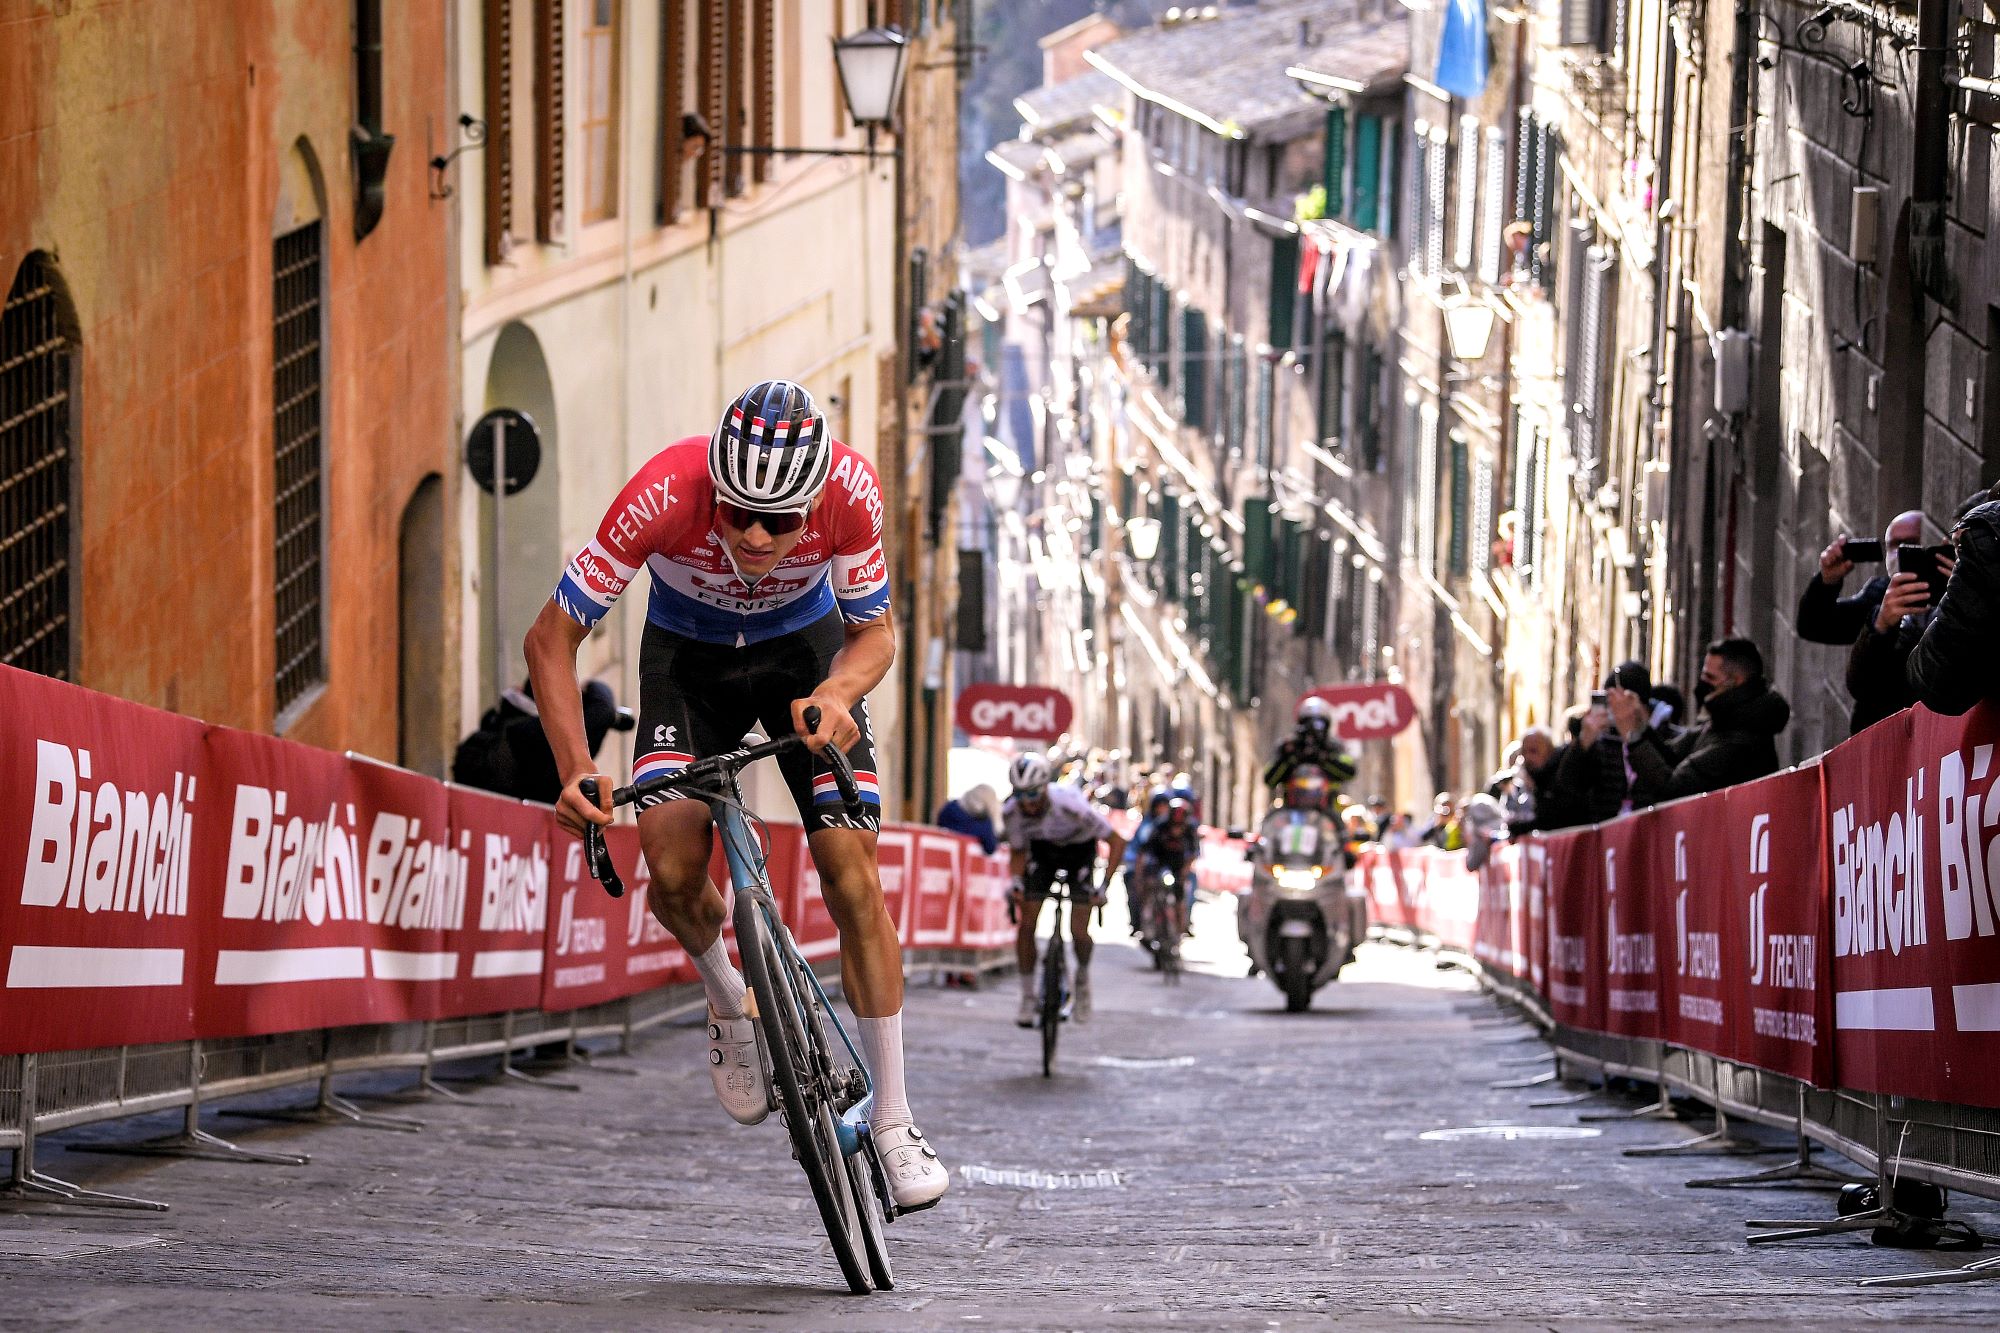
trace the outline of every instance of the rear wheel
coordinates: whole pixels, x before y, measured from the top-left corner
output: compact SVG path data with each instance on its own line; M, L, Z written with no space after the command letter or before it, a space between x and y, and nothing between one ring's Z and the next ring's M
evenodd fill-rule
M848 1176L859 1215L860 1230L871 1280L878 1289L888 1291L894 1287L893 1274L887 1249L884 1222L890 1204L886 1181L878 1160L871 1148L846 1159Z
M829 1065L813 1006L817 996L804 994L755 898L745 892L736 897L735 925L747 985L754 996L757 1018L772 1063L772 1079L795 1155L806 1174L835 1257L852 1293L865 1294L870 1288L857 1235L859 1227L844 1161L832 1123L834 1111L824 1075Z
M1302 1012L1310 1007L1313 991L1313 979L1308 939L1292 936L1281 939L1278 955L1278 969L1280 982L1286 998L1287 1012Z

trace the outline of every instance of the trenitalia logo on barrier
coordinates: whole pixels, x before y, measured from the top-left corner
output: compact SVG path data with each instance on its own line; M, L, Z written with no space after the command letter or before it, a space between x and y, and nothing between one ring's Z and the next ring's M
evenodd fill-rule
M1803 768L1595 826L1505 845L1482 873L1467 872L1462 858L1428 850L1367 853L1360 866L1378 921L1409 926L1469 950L1486 967L1530 982L1559 1022L1583 1030L1660 1039L1815 1083L1962 1104L2000 1106L2000 711L1987 705L1960 720L1918 710L1887 720ZM1468 896L1479 904L1469 927L1461 912Z
M579 843L559 830L551 810L453 786L373 761L202 723L0 666L0 1054L213 1038L534 1009L578 1009L694 977L687 957L646 908L647 873L635 826L614 825L606 841L629 886L624 899L611 900L586 873ZM893 826L883 831L885 889L904 938L928 948L992 948L1004 943L1005 862L955 834ZM769 872L783 915L809 956L830 956L837 940L796 824L772 823ZM713 872L727 882L718 850Z

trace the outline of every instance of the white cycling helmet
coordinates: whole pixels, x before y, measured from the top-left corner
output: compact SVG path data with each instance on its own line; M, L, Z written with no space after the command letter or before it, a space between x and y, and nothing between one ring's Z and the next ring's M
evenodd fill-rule
M1009 769L1010 786L1017 792L1038 791L1049 784L1054 774L1047 759L1038 754L1027 753L1014 758Z
M725 411L711 439L708 455L709 471L719 499L750 510L772 513L804 513L823 489L831 471L832 445L824 418L808 391L796 383L769 379L744 390Z
M1298 706L1294 720L1301 723L1316 720L1322 722L1331 730L1335 711L1324 698L1315 695L1306 697Z

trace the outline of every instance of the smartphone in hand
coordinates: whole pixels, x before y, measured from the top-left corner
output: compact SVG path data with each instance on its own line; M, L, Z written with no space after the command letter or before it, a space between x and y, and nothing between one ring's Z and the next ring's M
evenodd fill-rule
M1928 587L1928 606L1935 607L1942 598L1948 579L1940 564L1938 557L1941 548L1920 546L1906 543L1896 546L1898 572L1918 575L1926 580Z
M1841 549L1843 558L1854 563L1882 563L1885 554L1883 542L1878 539L1849 538L1844 542Z

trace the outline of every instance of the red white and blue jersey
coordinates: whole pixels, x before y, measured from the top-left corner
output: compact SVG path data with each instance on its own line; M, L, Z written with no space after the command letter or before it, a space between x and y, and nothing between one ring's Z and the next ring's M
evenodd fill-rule
M644 566L653 575L648 620L670 632L707 643L749 645L802 629L837 608L847 624L860 625L883 617L889 606L887 566L882 544L884 505L877 472L864 456L836 441L829 480L797 545L766 575L752 583L740 574L714 525L714 488L708 470L708 438L698 435L678 441L654 456L625 486L607 512L594 539L570 561L552 596L565 612L584 626L594 626Z

